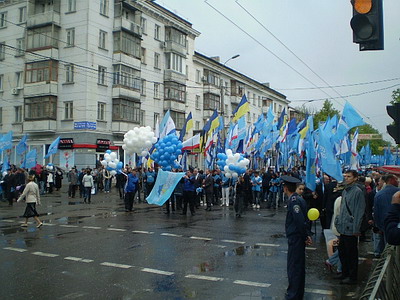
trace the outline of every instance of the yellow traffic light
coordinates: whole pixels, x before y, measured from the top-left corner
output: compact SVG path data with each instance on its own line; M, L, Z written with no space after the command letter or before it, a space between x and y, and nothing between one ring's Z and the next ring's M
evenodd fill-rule
M355 11L361 14L365 14L371 11L372 5L372 0L352 0L353 8L354 6Z

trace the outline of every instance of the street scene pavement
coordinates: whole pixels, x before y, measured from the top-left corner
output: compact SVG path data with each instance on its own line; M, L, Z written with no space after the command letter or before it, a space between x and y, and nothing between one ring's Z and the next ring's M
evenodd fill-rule
M134 205L134 212L126 213L122 202L114 189L109 193L100 193L92 197L92 204L84 204L82 198L69 199L65 185L61 190L42 197L42 205L37 208L44 225L38 229L35 222L30 222L29 228L22 228L24 203L16 203L10 208L6 202L0 202L0 274L2 279L0 299L233 299L237 300L254 299L283 299L287 286L286 264L287 250L287 241L284 234L285 208L274 210L262 208L258 210L248 209L241 219L236 218L232 207L213 207L212 212L206 212L202 206L196 212L195 216L182 216L179 210L166 215L164 208L143 203ZM305 299L358 299L375 264L371 251L373 247L371 241L360 242L359 281L357 285L341 285L323 264L327 257L325 241L319 223L312 227L314 243L306 250L306 288Z

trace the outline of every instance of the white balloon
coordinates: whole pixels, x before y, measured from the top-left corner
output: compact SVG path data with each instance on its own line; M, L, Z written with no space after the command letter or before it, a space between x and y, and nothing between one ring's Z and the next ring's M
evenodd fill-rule
M108 164L111 160L111 157L109 156L105 157L107 156L104 157Z
M115 160L114 158L114 163L118 164L119 163L119 159L117 157Z
M111 160L115 160L117 156L118 155L114 152L111 152L110 154Z
M147 156L148 152L149 151L142 151L141 154L141 156Z
M225 173L225 175L227 178L231 178L232 176L233 175L229 172L227 173Z
M102 160L100 163L104 166L106 167L107 165L107 161L106 160Z
M232 176L233 178L237 178L238 177L238 173L234 172L233 171Z
M240 158L240 153L235 153L234 156L234 158L237 162Z
M113 162L109 162L108 165L110 168L115 169L116 168L116 164Z
M229 171L229 166L227 165L224 166L224 171L228 173Z
M113 170L109 172L111 173L110 174L113 176L114 176L118 173L114 170Z
M231 155L233 154L231 149L227 149L226 152L226 154L229 158L229 156L233 156Z

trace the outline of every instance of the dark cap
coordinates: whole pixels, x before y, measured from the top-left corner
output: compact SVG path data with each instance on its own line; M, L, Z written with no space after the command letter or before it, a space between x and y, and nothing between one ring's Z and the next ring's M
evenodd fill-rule
M296 184L301 182L298 178L286 175L282 175L284 176L281 176L281 178L285 183Z

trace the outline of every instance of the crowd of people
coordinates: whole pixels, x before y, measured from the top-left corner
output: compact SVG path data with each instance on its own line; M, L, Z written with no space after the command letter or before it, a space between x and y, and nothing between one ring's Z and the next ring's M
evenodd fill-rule
M164 206L165 213L178 212L187 216L188 208L193 217L200 208L210 212L218 206L228 209L232 205L237 218L241 218L246 210L275 209L284 205L288 210L286 231L288 239L292 232L300 232L305 244L310 242L312 227L306 216L308 208L316 208L320 212L319 221L327 242L328 258L324 263L329 270L344 284L357 284L358 268L358 243L367 240L367 233L372 235L374 256L380 258L387 243L400 244L400 191L398 177L392 174L382 174L376 171L368 170L360 174L353 170L345 171L343 182L338 182L325 173L317 184L314 192L304 185L305 174L304 170L295 168L289 171L276 171L272 168L257 170L247 170L245 174L236 178L228 178L218 169L205 171L195 168L187 171ZM88 167L78 170L75 166L65 174L59 167L26 170L13 166L1 177L2 199L8 201L10 207L16 201L26 200L27 206L24 215L27 221L29 217L35 217L38 227L42 226L35 205L40 203L40 196L60 189L65 175L68 182L68 198L75 198L77 191L85 203L91 203L91 196L101 192L109 193L113 185L117 188L120 199L124 201L126 213L133 211L134 202L141 203L150 195L157 179L157 170L136 168L126 165L122 171L113 176L102 166L92 169ZM298 224L289 222L295 222L298 213L302 214L302 221ZM303 258L296 257L296 250L293 254L296 261ZM289 282L293 274L288 272ZM298 229L304 225L306 230ZM27 226L25 221L21 226Z

